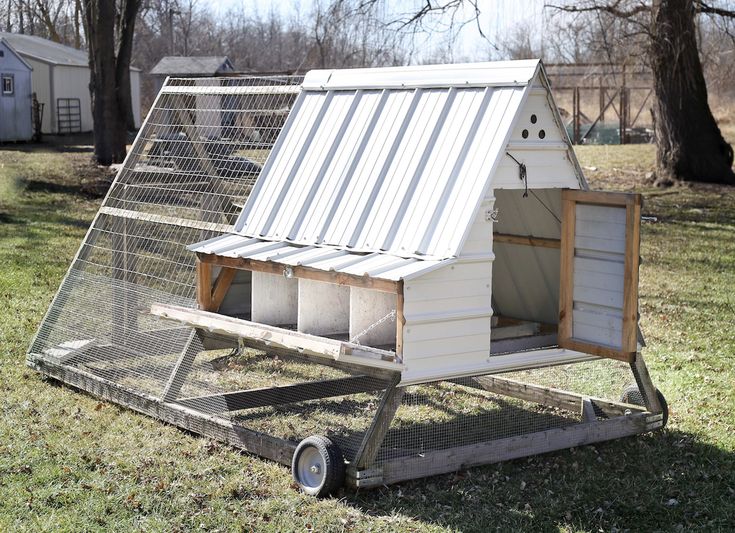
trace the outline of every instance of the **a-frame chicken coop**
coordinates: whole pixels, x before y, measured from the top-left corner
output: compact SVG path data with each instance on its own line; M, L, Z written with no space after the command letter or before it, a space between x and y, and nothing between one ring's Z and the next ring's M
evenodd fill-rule
M640 353L642 338L638 329L638 259L641 198L636 194L589 192L554 105L542 65L538 60L377 69L311 71L303 81L285 78L168 79L31 346L28 362L45 374L177 425L290 465L303 491L325 495L345 483L367 487L659 429L665 424L666 403L652 384Z

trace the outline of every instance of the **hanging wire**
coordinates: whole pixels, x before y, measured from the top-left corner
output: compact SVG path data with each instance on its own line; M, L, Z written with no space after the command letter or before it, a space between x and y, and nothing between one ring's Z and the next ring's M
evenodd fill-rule
M515 157L508 152L505 153L518 165L519 169L519 178L525 185L525 190L523 196L524 198L528 197L528 189L527 170L526 165L517 160Z

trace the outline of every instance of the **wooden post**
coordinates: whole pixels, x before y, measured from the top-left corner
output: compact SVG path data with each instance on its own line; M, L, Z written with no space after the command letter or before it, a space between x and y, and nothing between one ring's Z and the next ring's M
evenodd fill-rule
M640 225L642 197L636 194L626 208L626 234L624 272L624 284L622 332L623 339L621 343L623 351L636 352L638 340L638 295L639 273Z
M397 283L396 319L396 359L403 362L403 332L406 320L404 314L404 283L402 280Z
M401 403L404 392L404 388L396 386L400 380L400 375L398 375L386 390L383 396L371 425L365 433L363 440L358 450L355 455L354 464L355 468L359 469L368 467L375 459L382 443L390 427L392 421Z
M559 319L558 332L558 342L561 344L572 337L573 333L572 325L573 297L573 263L575 239L576 203L568 195L562 194L562 217L560 267Z
M653 383L641 354L637 352L635 360L630 365L639 390L642 396L647 409L653 413L662 413L663 409L658 397L656 388Z
M112 291L112 343L123 347L127 341L128 334L137 329L137 310L138 302L135 291L129 290L128 285L134 283L137 265L136 244L136 239L129 236L129 232L135 222L124 218L113 218L111 230L111 264L113 284Z
M581 126L580 128L581 118L580 91L579 87L574 87L573 92L573 128L572 143L577 145L580 141L580 134Z
M196 289L197 301L199 309L206 310L210 310L212 306L212 264L210 263L203 262L198 259L196 261Z
M599 99L599 120L604 123L604 115L606 108L605 95L606 91L603 85L603 80L600 76Z

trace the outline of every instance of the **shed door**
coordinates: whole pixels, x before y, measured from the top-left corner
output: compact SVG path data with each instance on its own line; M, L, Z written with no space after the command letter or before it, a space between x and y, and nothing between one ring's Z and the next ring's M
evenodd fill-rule
M637 194L566 190L562 192L563 209L561 249L559 346L600 356L633 362L637 349L638 313L638 281L641 196Z

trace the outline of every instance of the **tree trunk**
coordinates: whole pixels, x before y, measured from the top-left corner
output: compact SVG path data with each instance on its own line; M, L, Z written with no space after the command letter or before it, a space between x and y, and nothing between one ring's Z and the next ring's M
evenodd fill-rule
M698 52L694 19L696 14L692 0L653 0L651 34L651 59L656 100L654 111L657 151L657 182L664 183L676 180L735 184L735 175L732 170L733 150L724 140L708 105L706 85Z
M135 18L140 0L129 0L125 3L121 15L123 19L117 33L115 25L118 15L115 2L108 0L84 0L84 16L89 50L90 80L94 134L94 150L95 158L99 164L106 165L122 162L126 155L128 121L132 123L129 69ZM120 48L116 55L115 36L119 32Z
M119 43L116 61L116 73L118 104L125 120L126 130L131 131L135 129L135 124L132 103L130 84L130 65L132 57L134 28L140 3L140 0L126 0L123 7L118 28Z

